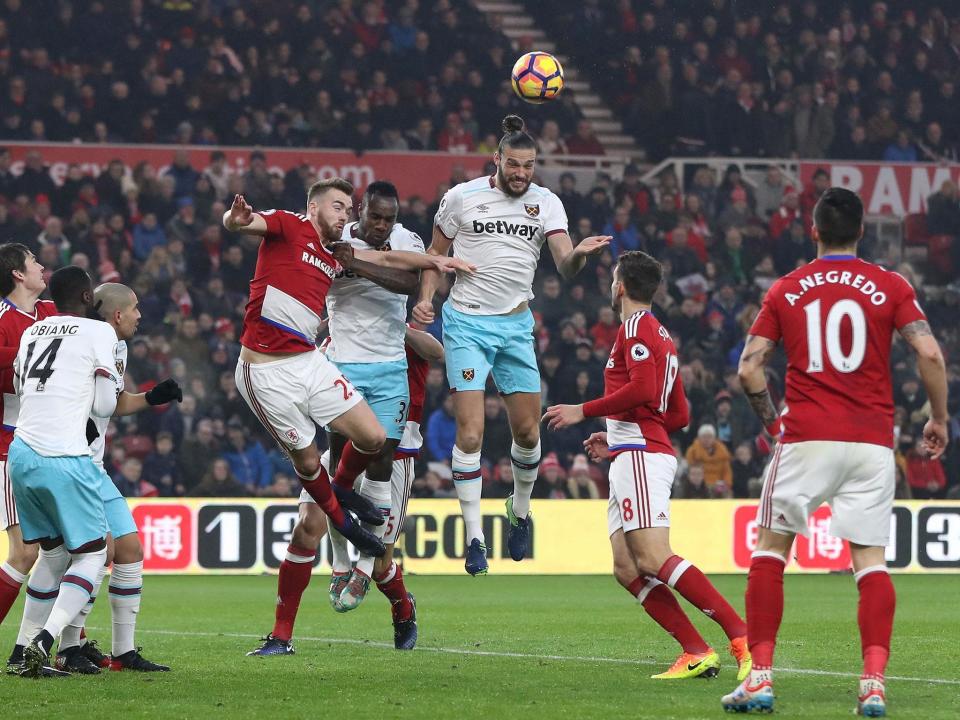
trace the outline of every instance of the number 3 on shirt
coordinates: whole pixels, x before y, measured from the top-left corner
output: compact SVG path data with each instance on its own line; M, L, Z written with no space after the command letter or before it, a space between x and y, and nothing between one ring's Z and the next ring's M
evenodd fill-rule
M861 365L865 356L867 340L866 319L862 308L856 301L849 299L838 300L827 312L825 332L821 327L821 300L818 299L804 306L807 324L808 362L807 373L823 372L823 346L825 340L827 358L836 371L844 374L855 372ZM841 326L844 318L849 318L851 330L851 344L849 352L845 354L841 345Z

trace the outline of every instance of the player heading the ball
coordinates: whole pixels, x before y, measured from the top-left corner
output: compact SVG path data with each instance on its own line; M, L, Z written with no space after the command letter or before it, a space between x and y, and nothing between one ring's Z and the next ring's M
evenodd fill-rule
M536 170L537 146L518 115L507 115L502 122L503 134L494 157L496 174L456 185L444 195L436 215L429 255L444 257L453 249L454 256L478 268L470 275L459 273L443 310L443 342L447 355L447 379L453 392L457 431L451 466L466 528L466 571L472 575L487 573L486 545L481 526L480 452L484 427L484 388L491 373L505 403L513 439L511 453L515 493L506 501L510 528L508 543L512 559L521 561L529 551L529 504L541 457L539 429L541 384L532 335L534 320L528 304L533 297L532 285L542 246L546 241L561 275L569 279L584 267L587 257L602 252L610 242L610 236L587 237L574 248L567 229L567 217L561 202L553 192L532 182ZM422 272L420 298L412 313L415 320L427 326L435 320L433 301L438 279L436 271Z

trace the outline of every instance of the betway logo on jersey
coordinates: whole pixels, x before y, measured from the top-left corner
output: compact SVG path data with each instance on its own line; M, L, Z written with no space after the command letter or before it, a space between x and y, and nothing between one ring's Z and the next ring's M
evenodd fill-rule
M319 269L332 279L336 276L336 271L329 265L320 258L313 255L305 251L302 254L302 261L311 265Z
M473 232L477 234L498 235L507 235L524 238L532 238L540 228L538 225L527 225L519 223L513 223L501 220L482 222L474 219L473 224Z

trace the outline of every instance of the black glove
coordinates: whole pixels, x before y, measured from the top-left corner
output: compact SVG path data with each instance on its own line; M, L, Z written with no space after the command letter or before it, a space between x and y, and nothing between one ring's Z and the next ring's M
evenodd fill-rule
M93 443L100 435L96 425L92 418L88 418L86 426L86 439L89 445Z
M165 404L174 401L181 402L183 398L182 390L176 381L171 377L159 383L153 388L145 393L145 398L149 405L153 406Z

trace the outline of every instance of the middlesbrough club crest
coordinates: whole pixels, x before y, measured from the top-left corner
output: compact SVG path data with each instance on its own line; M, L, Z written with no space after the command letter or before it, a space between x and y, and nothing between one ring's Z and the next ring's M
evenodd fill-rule
M538 204L534 205L524 204L524 209L527 215L532 218L536 218L539 216L540 208Z
M462 376L465 381L469 382L473 380L475 376L475 372L473 368L462 369Z

